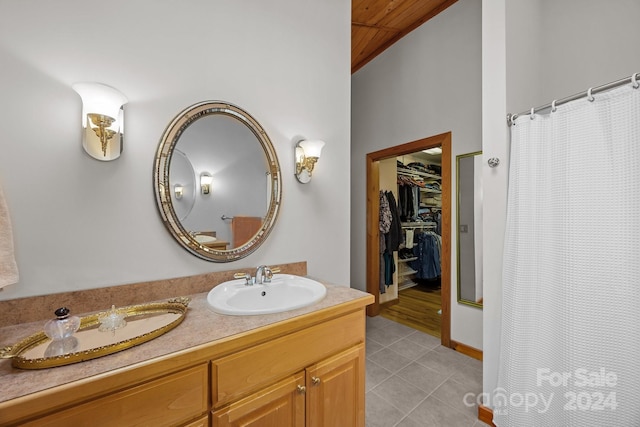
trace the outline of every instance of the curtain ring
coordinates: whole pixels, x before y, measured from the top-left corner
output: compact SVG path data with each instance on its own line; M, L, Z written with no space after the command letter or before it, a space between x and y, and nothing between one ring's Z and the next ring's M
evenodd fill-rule
M535 119L535 108L531 108L530 113L530 119L533 120Z
M589 88L587 92L587 98L589 102L593 102L595 99L592 94L592 89L594 88Z
M634 89L638 89L640 87L640 83L637 81L637 77L638 73L634 73L631 77L631 81Z
M551 104L551 112L555 112L557 110L556 103L557 100L553 100Z

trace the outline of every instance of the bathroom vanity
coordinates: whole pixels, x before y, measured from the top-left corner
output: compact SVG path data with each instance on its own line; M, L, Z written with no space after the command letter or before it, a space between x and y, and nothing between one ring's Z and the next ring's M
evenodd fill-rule
M158 338L133 348L94 360L49 369L23 370L12 368L9 360L0 361L0 425L43 426L53 425L94 426L102 425L205 426L364 426L365 336L365 307L373 301L373 296L353 289L328 285L324 300L312 306L288 312L257 316L226 316L215 313L208 307L205 294L192 295L188 314L179 326ZM32 333L38 323L1 328L2 346L6 340Z

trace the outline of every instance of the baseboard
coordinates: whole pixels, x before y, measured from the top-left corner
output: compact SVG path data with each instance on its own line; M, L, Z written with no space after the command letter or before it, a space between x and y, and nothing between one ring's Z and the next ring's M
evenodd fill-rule
M380 303L379 306L381 309L390 307L399 303L400 302L398 298L392 300L390 300L383 303Z
M490 426L495 427L497 427L493 423L492 421L493 417L493 413L492 409L483 405L479 405L478 408L478 420L479 420Z
M478 360L483 361L483 351L461 343L451 340L451 344L450 347L459 352Z

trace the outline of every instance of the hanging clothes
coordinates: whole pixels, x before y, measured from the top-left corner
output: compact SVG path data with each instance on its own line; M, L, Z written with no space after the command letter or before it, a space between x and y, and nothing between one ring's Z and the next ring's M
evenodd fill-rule
M379 198L379 228L381 240L381 251L385 251L384 250L386 246L383 241L382 238L389 232L393 218L388 199L384 191L380 191Z
M400 215L396 202L395 198L392 192L388 191L387 190L386 194L392 218L390 228L388 234L387 249L391 252L398 251L399 247L403 240L403 236L402 231Z
M416 186L412 187L411 188L412 192L413 204L413 214L411 218L410 217L411 221L415 220L418 217L420 210L421 197L420 192L420 187Z
M406 184L402 184L398 186L399 200L398 207L399 205L400 219L402 221L411 221L417 215L417 211L415 209L416 202L413 188L420 189L411 185ZM419 193L416 201L419 203Z
M389 191L380 191L380 210L379 214L380 246L380 284L379 282L380 293L385 293L387 287L393 284L393 274L396 269L393 252L398 250L402 241L402 233L399 210L393 193Z
M386 282L387 260L385 256L387 246L386 243L386 236L391 228L391 224L393 217L390 208L388 199L384 191L380 191L379 196L379 251L380 255L379 284L379 289L381 294L386 292Z
M411 267L416 271L416 278L421 279L435 279L441 275L441 267L440 263L441 259L441 244L438 235L433 232L428 231L424 232L416 233L414 238L415 244L413 248L413 252L417 259L411 263Z

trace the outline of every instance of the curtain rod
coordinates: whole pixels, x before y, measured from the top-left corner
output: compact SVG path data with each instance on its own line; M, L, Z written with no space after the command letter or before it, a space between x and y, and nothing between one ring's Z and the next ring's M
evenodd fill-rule
M534 114L537 112L548 109L555 111L555 107L587 96L592 102L593 98L593 94L609 90L623 85L628 83L632 83L634 88L640 87L640 83L637 79L640 73L635 73L630 76L616 81L615 81L596 87L589 88L586 92L581 92L559 100L554 100L553 102L537 107L533 108L529 111L525 111L517 114L507 114L507 122L508 126L515 125L515 121L518 116L530 114Z

